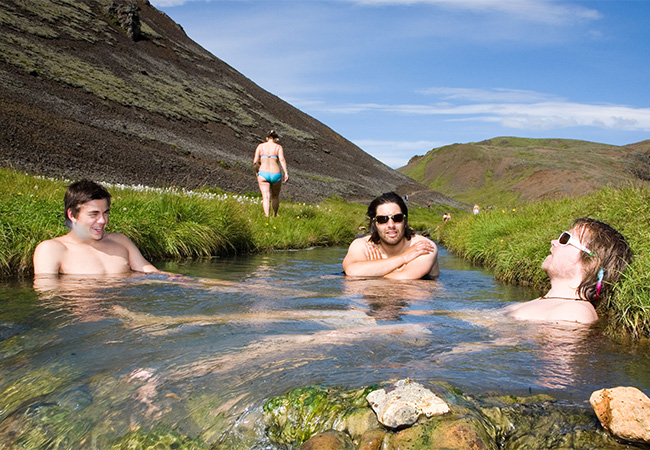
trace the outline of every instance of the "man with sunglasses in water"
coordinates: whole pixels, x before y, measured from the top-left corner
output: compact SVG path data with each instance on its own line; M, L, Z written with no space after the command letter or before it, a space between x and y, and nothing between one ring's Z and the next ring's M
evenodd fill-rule
M366 211L370 221L369 227L371 235L355 239L351 244L343 261L343 268L346 275L370 277L374 276L398 279L417 279L425 277L436 278L439 274L437 257L438 251L434 242L423 236L415 234L408 224L407 208L401 197L393 192L388 192L373 200Z
M546 295L535 300L507 307L507 314L517 319L540 321L567 321L583 323L593 323L599 318L595 308L601 300L607 299L620 276L632 259L632 252L624 237L610 226L597 220L588 218L576 219L571 229L562 233L559 238L551 241L550 253L542 264L542 268L550 278L551 288Z

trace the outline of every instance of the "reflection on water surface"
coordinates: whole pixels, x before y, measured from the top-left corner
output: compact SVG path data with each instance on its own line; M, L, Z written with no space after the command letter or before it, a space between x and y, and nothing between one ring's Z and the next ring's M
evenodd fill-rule
M511 394L548 392L555 396L584 403L594 389L631 384L645 390L650 388L648 357L612 343L596 328L573 325L527 324L505 318L499 310L511 302L528 300L539 294L528 289L495 283L490 273L465 263L441 249L439 280L394 281L379 279L350 279L342 276L340 264L346 249L326 248L233 258L158 264L164 269L189 276L175 281L161 275L90 278L64 277L60 279L7 284L0 287L0 387L5 399L0 411L0 434L9 432L17 423L45 408L64 408L71 426L60 433L90 435L98 445L127 431L162 423L209 442L218 438L233 422L259 428L259 409L265 398L308 384L336 385L350 389L406 376L421 381L446 381L468 392L502 391Z

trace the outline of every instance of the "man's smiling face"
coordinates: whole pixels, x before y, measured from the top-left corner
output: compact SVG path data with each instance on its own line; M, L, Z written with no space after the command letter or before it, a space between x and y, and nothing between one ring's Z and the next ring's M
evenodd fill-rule
M108 203L106 199L92 200L82 205L79 210L77 217L70 217L72 224L72 229L77 235L83 239L89 239L98 240L102 239L108 221L109 211Z

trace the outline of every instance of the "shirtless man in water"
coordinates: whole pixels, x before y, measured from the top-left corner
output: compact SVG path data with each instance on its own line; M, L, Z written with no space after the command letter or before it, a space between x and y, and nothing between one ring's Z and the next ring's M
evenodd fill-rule
M66 223L70 231L62 236L41 242L36 248L33 259L35 275L58 274L91 274L95 275L128 273L132 271L143 272L159 272L156 268L144 258L133 242L122 233L105 233L110 211L111 195L104 187L92 181L84 180L71 184L66 192L64 200L65 207L64 212Z
M346 275L367 277L374 276L397 279L419 279L427 276L436 278L439 274L437 255L438 251L434 242L424 236L416 235L408 225L407 207L401 197L393 192L389 192L382 195L372 201L368 208L367 215L370 220L370 235L355 239L350 246L342 264Z
M576 219L571 229L562 233L559 238L551 241L550 253L543 262L542 268L550 278L551 288L545 296L528 302L507 307L506 311L512 318L535 321L566 321L582 323L593 323L599 318L595 308L600 300L605 299L611 294L613 286L632 259L632 252L624 237L617 231L605 223L589 218Z

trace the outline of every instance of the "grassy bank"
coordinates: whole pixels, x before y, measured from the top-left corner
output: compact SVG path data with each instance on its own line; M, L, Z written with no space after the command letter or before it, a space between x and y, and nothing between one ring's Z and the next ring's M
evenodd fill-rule
M456 216L453 221L442 226L436 237L451 251L469 260L493 269L497 279L509 283L527 284L541 290L548 289L548 279L540 266L549 251L551 240L557 238L561 232L569 228L574 218L587 216L606 222L621 232L627 239L635 254L635 260L627 270L609 302L600 306L600 312L607 316L609 332L616 335L629 334L635 337L650 337L650 188L627 187L622 189L605 188L594 194L585 197L541 202L514 209L502 209L476 215Z
M349 244L355 236L361 233L360 227L367 225L365 217L366 206L333 199L316 204L310 204L281 201L280 217L268 219L263 215L260 196L241 196L210 190L189 192L176 189L156 189L107 185L113 197L109 232L123 232L132 239L148 259L153 260L259 252L280 249ZM69 182L35 177L11 170L0 169L0 275L30 274L32 267L32 255L37 244L43 240L67 233L63 219L63 197ZM434 209L412 208L410 212L413 226L419 229L430 229L440 223L440 216Z

